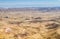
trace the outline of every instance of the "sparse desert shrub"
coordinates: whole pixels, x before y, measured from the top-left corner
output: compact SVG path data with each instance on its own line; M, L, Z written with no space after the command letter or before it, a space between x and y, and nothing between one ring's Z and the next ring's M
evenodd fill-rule
M37 20L35 19L27 22L33 23L42 22L42 20Z
M7 16L3 17L6 18L10 18Z
M53 23L52 24L48 24L46 25L47 29L53 29L58 27L59 25L60 24Z
M19 35L22 37L24 37L28 35L28 33L24 33Z
M16 21L10 21L7 23L11 24L15 24L19 26L22 22Z
M51 19L48 21L57 21L55 19Z
M36 19L43 19L40 17L35 17L37 18L33 18Z
M14 35L14 38L17 39L18 39L18 35Z
M55 18L48 20L50 21L54 21L60 23L60 17L56 18Z
M25 18L25 20L31 20L29 18Z
M42 21L41 19L43 18L39 17L34 17L36 18L32 17L31 16L32 19L27 18L26 20L31 23L43 22Z

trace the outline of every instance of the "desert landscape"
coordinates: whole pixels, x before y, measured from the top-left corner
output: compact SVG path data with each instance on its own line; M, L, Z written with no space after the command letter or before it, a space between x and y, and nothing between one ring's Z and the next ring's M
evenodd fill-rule
M17 8L12 9L14 8L4 9L0 9L0 39L60 39L60 11L58 7L58 10L55 6L55 8L41 8L39 9L38 7L38 10L34 8L26 8L28 9L24 8L18 8L16 9Z

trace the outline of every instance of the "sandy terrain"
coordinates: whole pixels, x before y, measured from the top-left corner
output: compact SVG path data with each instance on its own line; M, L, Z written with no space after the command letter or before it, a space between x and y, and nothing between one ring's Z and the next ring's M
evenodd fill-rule
M0 39L60 39L60 13L58 12L45 12L45 13L34 11L36 12L32 11L23 11L25 12L19 11L21 12L0 12Z

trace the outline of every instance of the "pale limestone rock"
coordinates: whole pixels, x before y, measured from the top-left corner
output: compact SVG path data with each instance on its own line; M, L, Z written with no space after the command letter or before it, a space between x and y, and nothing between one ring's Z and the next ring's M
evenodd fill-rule
M12 31L12 29L8 27L8 28L5 29L5 32L8 33Z

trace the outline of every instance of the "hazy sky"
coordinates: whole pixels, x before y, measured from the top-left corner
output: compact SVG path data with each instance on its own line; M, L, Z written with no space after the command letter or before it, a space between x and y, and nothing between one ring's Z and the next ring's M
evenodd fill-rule
M12 8L11 7L13 8L16 7L54 7L58 6L59 8L60 4L60 0L0 0L0 7Z

